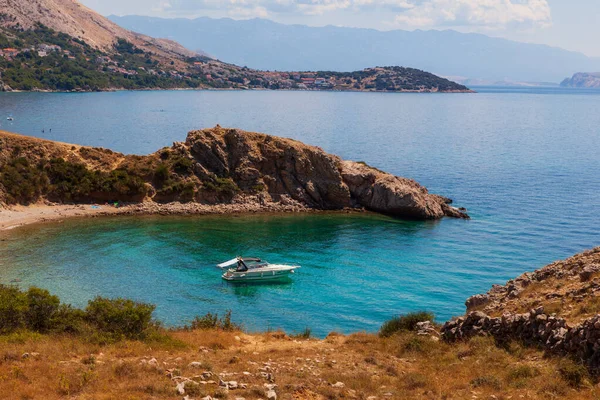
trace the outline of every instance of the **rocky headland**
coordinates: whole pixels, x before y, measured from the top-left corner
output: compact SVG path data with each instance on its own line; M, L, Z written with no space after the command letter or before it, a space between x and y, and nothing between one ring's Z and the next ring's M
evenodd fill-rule
M125 155L108 150L54 142L4 132L0 134L0 202L6 206L47 203L70 204L130 204L122 213L168 213L172 214L207 213L212 209L228 212L335 210L368 210L402 218L427 220L445 217L469 218L465 210L452 207L448 198L433 194L413 180L394 176L360 162L345 161L318 148L290 139L218 127L190 132L185 142L178 142L147 156Z
M566 78L561 84L562 87L581 88L596 89L600 89L600 72L596 73L578 73L574 74L571 78Z

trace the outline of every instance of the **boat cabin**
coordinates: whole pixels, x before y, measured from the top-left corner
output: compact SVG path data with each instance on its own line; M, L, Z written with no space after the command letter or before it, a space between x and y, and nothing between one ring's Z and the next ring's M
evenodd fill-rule
M258 268L265 267L269 264L268 263L263 261L259 258L239 258L238 260L236 272L242 272L247 271L250 269L254 269Z

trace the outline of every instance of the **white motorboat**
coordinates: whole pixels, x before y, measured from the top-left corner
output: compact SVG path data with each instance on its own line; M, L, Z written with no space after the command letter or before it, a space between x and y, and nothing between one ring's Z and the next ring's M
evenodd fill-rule
M226 272L222 275L223 280L240 282L259 281L275 281L289 279L289 275L294 273L301 266L297 266L278 264L271 264L258 258L246 258L238 257L229 261L217 265L219 268L224 269L228 268Z
M8 122L9 121L13 121L14 120L13 117L7 117Z

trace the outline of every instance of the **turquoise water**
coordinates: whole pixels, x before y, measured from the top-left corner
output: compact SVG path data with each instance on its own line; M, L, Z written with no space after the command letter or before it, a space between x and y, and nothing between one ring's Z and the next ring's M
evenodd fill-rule
M183 324L197 314L232 309L236 319L252 329L281 328L296 332L308 326L321 335L331 331L376 330L382 321L397 313L421 309L433 310L441 321L464 311L464 299L526 271L600 244L600 96L600 92L569 90L485 90L473 95L431 95L305 92L133 92L78 94L0 94L1 128L56 140L108 147L125 152L147 153L184 138L186 130L216 125L232 126L299 139L349 159L362 160L382 169L418 180L432 191L449 196L470 210L472 221L405 222L374 215L332 215L119 219L73 221L12 231L0 245L0 283L20 278L22 287L32 284L48 288L79 306L95 294L130 297L157 304L157 317L170 324ZM296 262L304 266L289 284L239 287L222 283L214 264L238 254L260 256L272 262ZM6 123L4 115L13 115L14 122Z

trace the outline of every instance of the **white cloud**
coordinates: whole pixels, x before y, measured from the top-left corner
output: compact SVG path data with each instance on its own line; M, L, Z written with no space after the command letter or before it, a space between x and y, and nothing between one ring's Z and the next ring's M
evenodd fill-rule
M322 16L334 18L342 13L365 16L369 13L376 13L381 22L391 27L419 28L454 27L458 28L469 27L476 30L494 30L512 27L543 27L551 24L551 11L547 0L156 0L154 12L175 16L194 16L201 15L205 12L219 13L234 17L242 18L259 17L275 19L279 16Z
M490 29L503 29L513 25L524 26L538 26L545 27L551 25L552 20L550 7L547 0L425 0L418 2L413 0L414 7L396 16L395 21L397 25L409 27L420 27L427 28L444 26L451 27L470 27L475 26Z
M197 12L204 10L221 10L229 13L242 14L246 13L250 14L271 15L282 14L321 15L342 10L359 11L385 10L390 11L402 11L416 7L410 0L171 0L169 1L158 1L154 9L172 13Z

